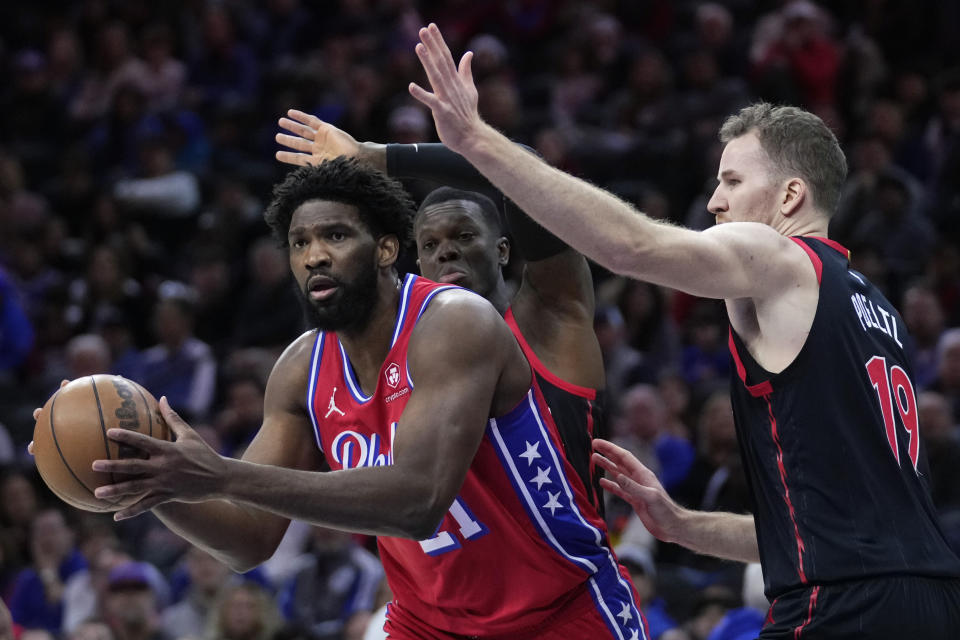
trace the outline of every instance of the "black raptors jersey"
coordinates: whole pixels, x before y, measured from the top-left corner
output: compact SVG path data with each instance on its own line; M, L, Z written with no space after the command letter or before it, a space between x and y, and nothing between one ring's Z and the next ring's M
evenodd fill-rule
M832 240L805 237L792 239L808 253L820 283L818 307L807 339L797 358L780 374L769 374L754 361L738 336L731 330L729 346L734 360L732 398L741 453L755 502L757 534L767 596L772 599L793 588L889 575L960 576L960 562L947 545L930 499L927 461L919 432L916 392L905 353L906 329L897 311L863 275L849 269L847 250Z

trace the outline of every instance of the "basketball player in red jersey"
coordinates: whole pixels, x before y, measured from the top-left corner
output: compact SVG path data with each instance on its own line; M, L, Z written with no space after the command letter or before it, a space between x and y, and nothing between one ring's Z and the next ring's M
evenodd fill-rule
M583 481L596 508L603 513L599 468L591 463L591 438L605 436L604 373L601 351L593 326L595 304L592 277L586 259L532 220L502 195L467 161L441 144L393 144L361 143L342 130L307 113L292 109L278 124L293 135L278 133L275 140L293 151L277 151L277 160L304 167L341 156L353 157L396 178L421 178L446 185L430 193L423 201L413 224L421 275L433 281L454 283L484 296L504 316L525 351L561 435L566 455ZM503 278L503 268L515 250L525 261L520 287L512 293ZM513 238L512 245L503 234L504 221ZM495 201L500 201L504 218L502 222Z
M726 302L731 325L729 343L735 366L732 393L740 449L755 502L756 516L686 511L671 501L653 475L626 450L597 440L595 460L612 474L602 485L630 502L653 535L698 551L736 560L761 562L771 608L760 638L960 638L960 561L949 547L930 499L926 461L919 433L916 399L904 346L908 337L900 315L867 279L850 269L846 250L826 235L846 172L846 163L836 138L818 117L796 108L754 104L729 119L720 131L725 146L718 173L718 186L708 205L719 224L703 233L653 221L610 194L552 168L518 148L480 119L468 52L457 67L435 24L421 30L417 51L434 92L412 84L409 91L432 110L440 139L467 159L518 206L581 252L616 272Z
M409 233L413 205L399 183L352 160L341 158L296 170L279 186L265 216L278 238L288 246L291 267L315 327L290 345L275 365L266 389L264 424L240 461L218 456L161 400L161 411L177 438L173 444L111 429L107 436L148 453L149 459L100 460L93 464L100 471L137 476L96 490L99 497L140 496L136 504L116 514L120 520L152 509L171 529L241 571L271 557L291 518L329 527L378 535L381 558L394 596L385 626L390 638L573 638L577 637L646 638L634 591L610 551L604 524L587 497L587 489L562 452L562 443L523 351L497 310L474 292L409 275L400 279L393 265ZM319 472L325 462L333 471Z

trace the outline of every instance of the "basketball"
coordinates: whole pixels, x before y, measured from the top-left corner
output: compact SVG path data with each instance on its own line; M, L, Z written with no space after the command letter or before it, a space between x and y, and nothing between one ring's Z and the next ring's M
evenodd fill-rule
M93 375L73 380L52 395L41 410L34 429L34 455L37 468L45 483L60 499L79 509L96 512L110 512L119 510L136 501L137 496L128 496L118 500L104 500L96 498L93 492L97 487L122 481L125 477L92 470L92 462L99 459L113 459L138 456L140 452L126 445L122 445L107 438L107 431L112 428L130 429L153 437L169 440L169 431L160 414L158 403L151 393L131 380L116 375Z

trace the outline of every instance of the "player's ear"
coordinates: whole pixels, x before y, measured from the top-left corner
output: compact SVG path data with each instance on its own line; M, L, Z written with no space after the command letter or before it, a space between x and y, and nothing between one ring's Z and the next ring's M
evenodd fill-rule
M377 239L377 252L378 266L382 268L392 266L398 258L400 245L399 238L393 234L386 234Z
M509 240L505 237L501 237L497 240L498 262L502 267L509 263L510 253L510 247Z
M792 178L784 184L780 207L780 213L786 217L788 217L798 212L807 196L807 191L805 182L799 178Z

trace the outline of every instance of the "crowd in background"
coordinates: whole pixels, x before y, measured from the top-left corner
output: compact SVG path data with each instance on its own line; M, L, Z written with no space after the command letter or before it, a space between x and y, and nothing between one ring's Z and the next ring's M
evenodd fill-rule
M48 495L24 450L34 428L31 413L66 379L110 371L136 380L171 403L220 453L238 456L261 424L265 378L280 351L306 327L284 254L271 240L260 216L272 186L288 168L274 161L276 121L291 106L316 114L362 140L402 142L436 141L431 118L407 93L408 81L425 82L413 49L418 27L434 20L456 53L471 49L483 118L554 165L613 191L650 215L701 229L713 223L706 208L722 146L715 135L725 116L756 99L802 106L824 117L843 144L851 170L830 235L852 250L852 265L879 286L900 310L911 333L921 430L930 460L930 488L949 535L960 550L960 77L960 5L950 0L846 0L821 6L807 1L534 0L347 0L319 3L298 0L48 1L0 6L0 317L0 595L10 608L20 640L283 640L363 637L369 614L389 598L371 541L296 523L273 561L248 575L232 577L222 564L172 535L149 514L122 524L71 509ZM598 333L607 372L608 433L653 468L676 500L698 509L750 511L728 396L727 328L722 305L595 270ZM622 557L634 575L655 638L733 638L765 609L755 569L705 558L653 541L623 504L609 503L607 516ZM404 183L417 199L438 185L413 179ZM522 264L507 269L514 282Z

